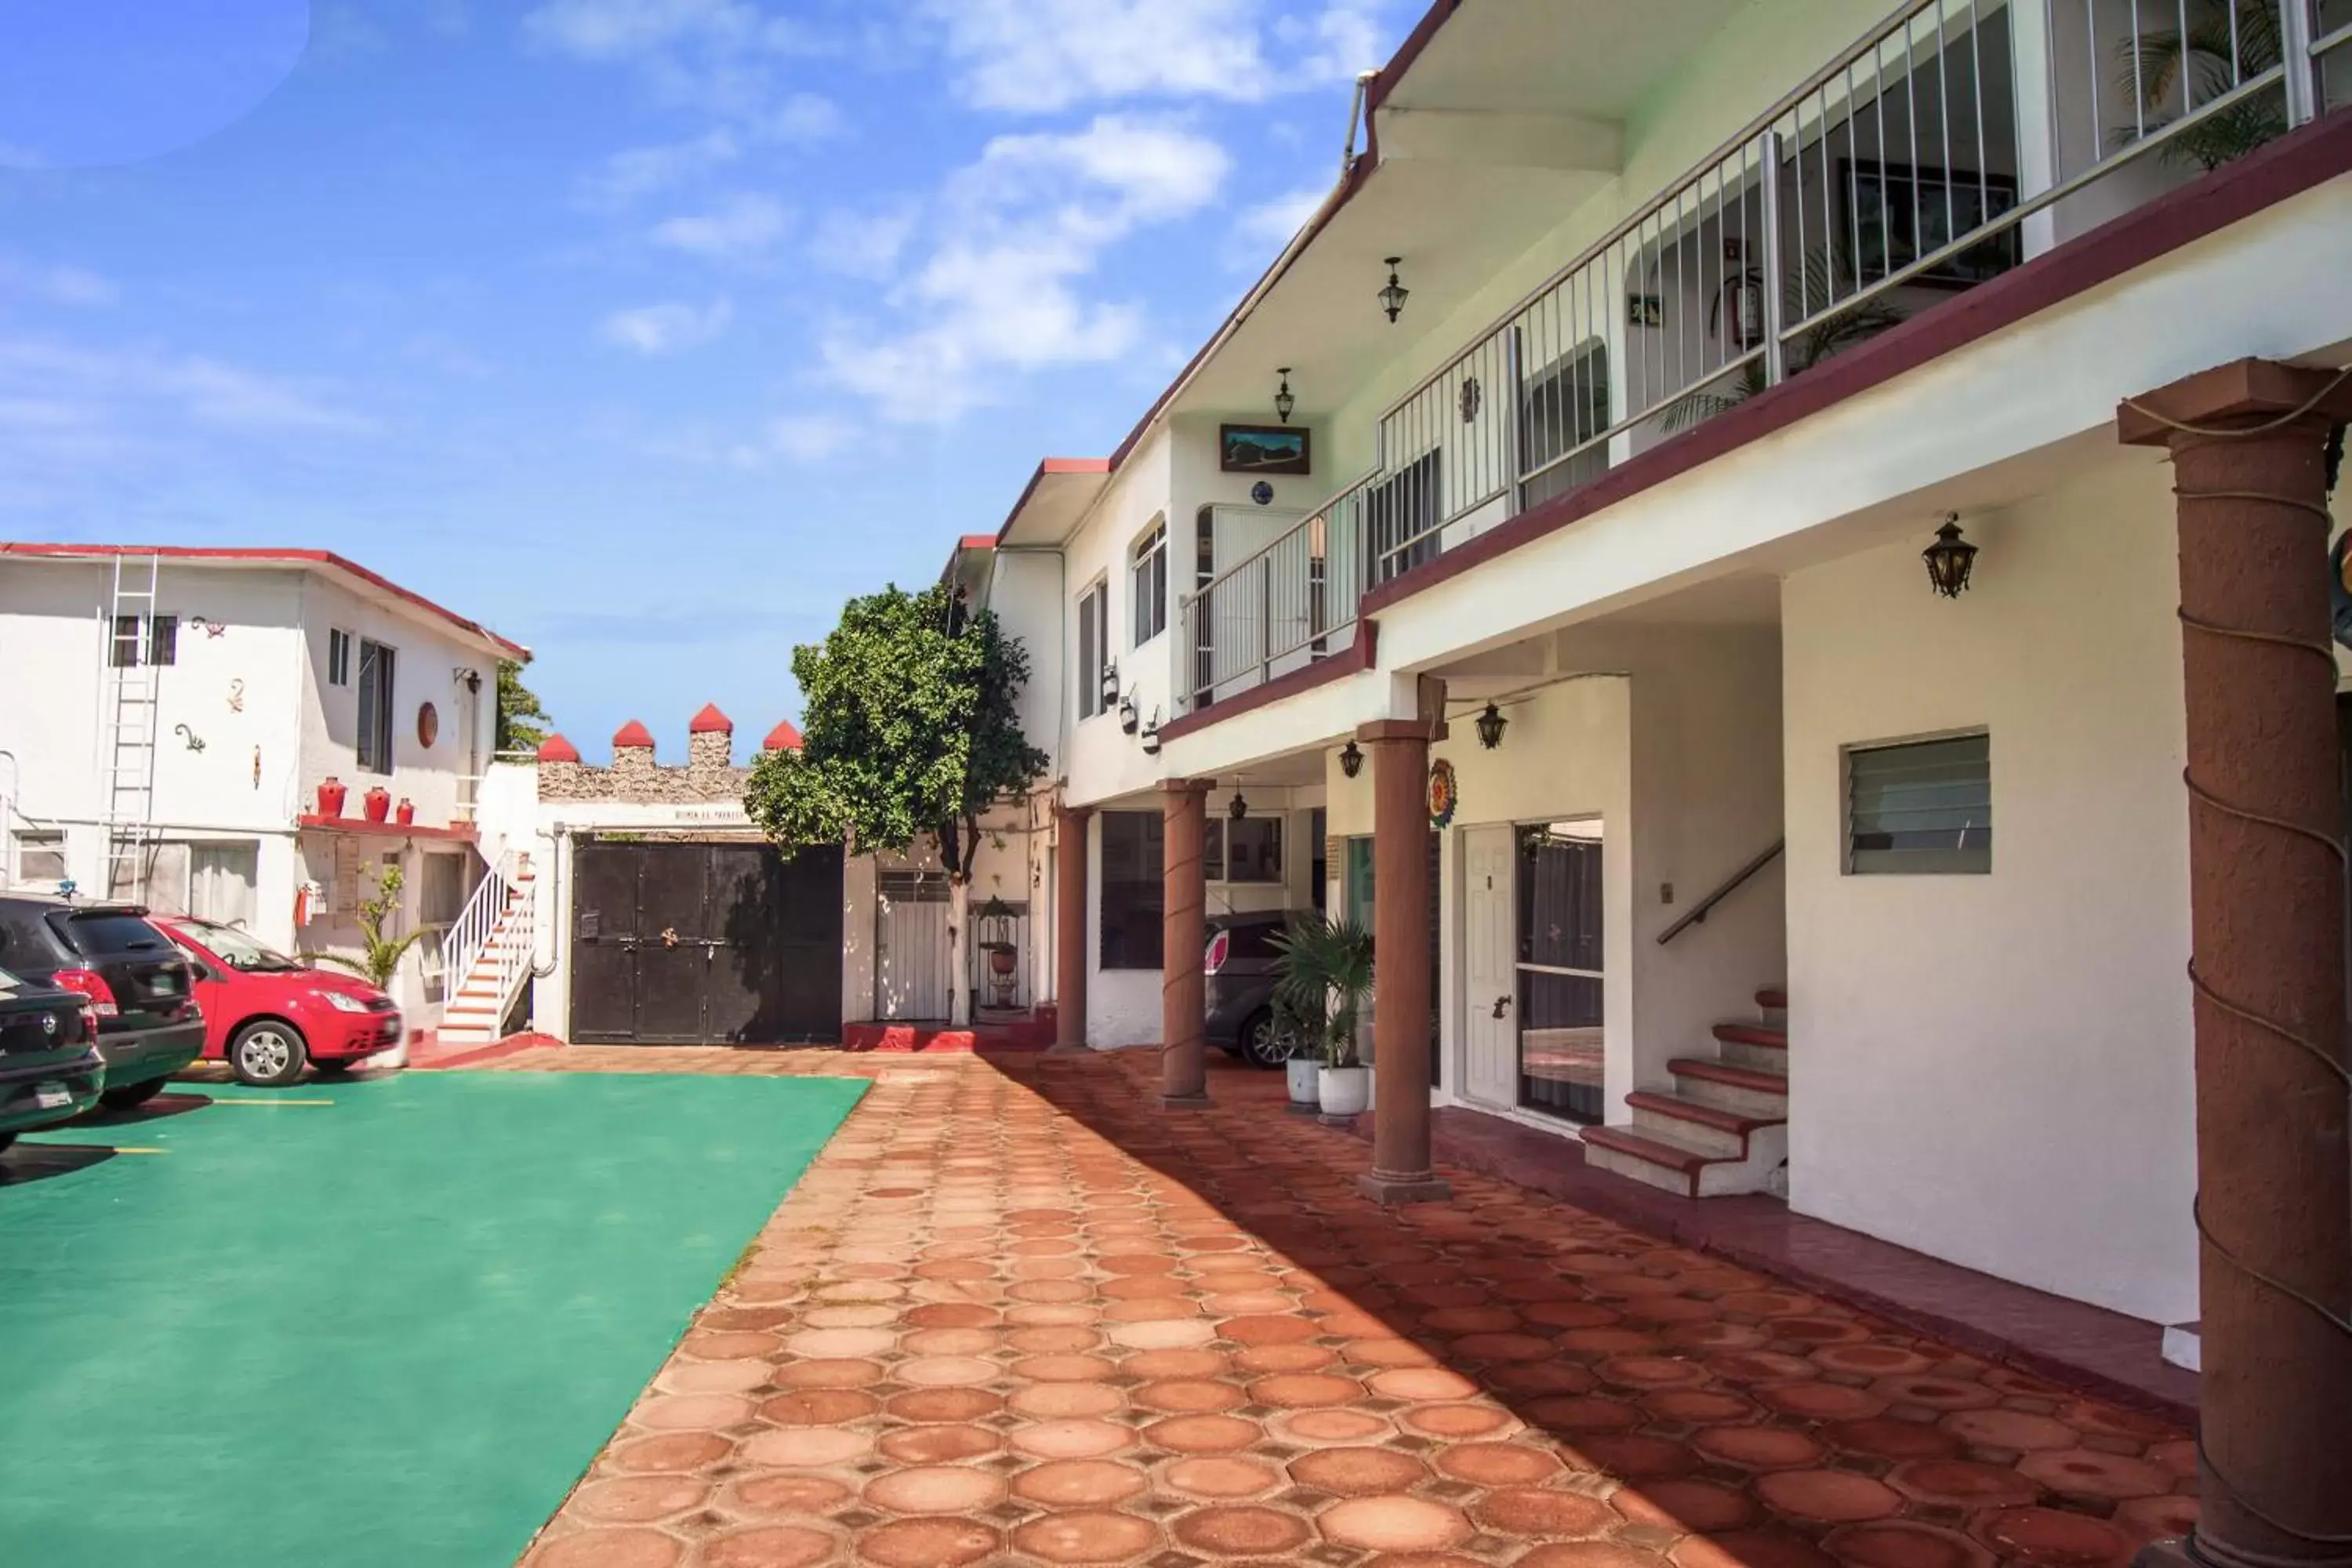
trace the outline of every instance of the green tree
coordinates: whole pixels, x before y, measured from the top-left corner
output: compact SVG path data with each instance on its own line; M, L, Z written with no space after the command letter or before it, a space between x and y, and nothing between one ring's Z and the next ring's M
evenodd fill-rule
M305 953L307 958L341 967L362 976L380 990L388 990L407 952L424 936L421 929L401 936L393 935L391 928L397 922L404 876L398 863L386 862L378 876L376 896L360 900L355 913L363 936L360 955L356 958L331 952Z
M522 682L520 660L501 659L497 671L497 719L495 750L499 752L534 749L546 739L548 731L530 721L546 721L549 717L534 693Z
M981 816L993 803L1023 795L1050 762L1022 731L1015 704L1030 673L1027 653L988 610L971 612L942 584L912 595L893 585L881 593L851 600L824 643L795 647L792 665L804 699L801 750L763 753L753 768L744 804L754 823L786 852L806 846L842 844L858 852L907 850L924 834L934 835L950 878L952 1023L968 1024L971 985L965 932L974 855L982 839Z

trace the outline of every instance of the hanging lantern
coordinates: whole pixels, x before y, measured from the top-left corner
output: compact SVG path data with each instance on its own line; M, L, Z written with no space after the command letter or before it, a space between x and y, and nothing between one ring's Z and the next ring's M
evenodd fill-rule
M1296 406L1296 399L1292 393L1287 381L1291 367L1281 367L1278 373L1282 380L1273 402L1279 419L1283 424L1287 424Z
M1498 748L1507 721L1495 702L1490 701L1477 719L1475 725L1479 741L1484 749L1491 751Z
M1935 593L1948 598L1956 598L1968 589L1979 547L1965 542L1958 523L1958 513L1951 513L1937 532L1937 542L1922 552Z
M1339 761L1342 773L1347 778L1354 779L1361 773L1365 755L1355 741L1350 739L1339 752Z
M1378 297L1391 322L1397 321L1410 295L1410 290L1402 285L1398 270L1402 258L1393 256L1384 259L1390 270L1387 285L1380 292Z
M1237 781L1236 789L1228 807L1228 817L1237 823L1243 820L1247 815L1248 809L1247 803Z

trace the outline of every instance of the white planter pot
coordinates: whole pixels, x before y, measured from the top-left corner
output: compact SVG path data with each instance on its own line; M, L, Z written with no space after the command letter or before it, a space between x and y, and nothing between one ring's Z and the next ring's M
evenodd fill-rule
M1370 1100L1370 1068L1360 1067L1318 1068L1318 1097L1322 1113L1328 1116L1356 1115L1368 1110Z
M1292 1104L1314 1106L1318 1103L1319 1094L1318 1077L1320 1068L1311 1058L1294 1058L1286 1062L1288 1099Z

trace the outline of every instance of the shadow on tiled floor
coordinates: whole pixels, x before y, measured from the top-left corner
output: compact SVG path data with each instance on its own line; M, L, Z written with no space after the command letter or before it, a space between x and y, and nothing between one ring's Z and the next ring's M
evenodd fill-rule
M1456 1202L1389 1212L1356 1195L1362 1143L1279 1110L1279 1079L1218 1072L1209 1111L1164 1113L1148 1093L1154 1062L1137 1058L1006 1059L869 1072L877 1087L795 1190L532 1552L531 1568L821 1563L1128 1563L1171 1568L1236 1560L1412 1568L1498 1563L1537 1568L1978 1568L2000 1560L2043 1568L2120 1568L2138 1543L2193 1519L2191 1447L2180 1432L1494 1178L1455 1171ZM496 1064L501 1068L828 1071L808 1058L565 1050Z

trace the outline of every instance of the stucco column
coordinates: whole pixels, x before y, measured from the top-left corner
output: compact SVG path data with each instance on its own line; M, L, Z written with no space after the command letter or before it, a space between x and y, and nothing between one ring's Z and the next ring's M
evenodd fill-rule
M1087 1002L1091 928L1088 919L1089 826L1093 814L1092 807L1056 807L1055 954L1055 1043L1049 1054L1065 1055L1082 1053L1087 1049Z
M2324 447L2331 423L2352 416L2352 385L2326 374L2250 359L2201 374L2124 404L2118 419L2125 441L2168 447L2175 468L2187 733L2202 1332L2200 1518L2189 1541L2150 1547L2147 1557L2251 1568L2352 1564L2352 1333L2328 1318L2352 1319L2352 1145L2347 1145L2344 851L2329 603Z
M1163 780L1163 1027L1161 1105L1168 1108L1201 1108L1209 1104L1205 1080L1205 869L1203 862L1206 795L1212 786L1209 780Z
M1372 1169L1358 1179L1360 1190L1385 1205L1431 1201L1451 1196L1451 1186L1434 1177L1431 1165L1430 1050L1433 999L1430 993L1428 755L1432 725L1425 721L1383 721L1361 726L1356 733L1370 751L1374 777L1374 910L1375 982L1374 1129Z

